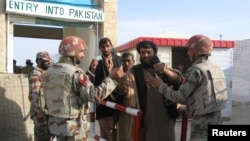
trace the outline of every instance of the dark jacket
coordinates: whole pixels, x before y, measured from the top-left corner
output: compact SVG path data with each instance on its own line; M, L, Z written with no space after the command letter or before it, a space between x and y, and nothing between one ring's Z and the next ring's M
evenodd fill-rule
M101 83L104 79L106 77L110 74L109 73L108 69L104 60L100 60L99 59L98 64L96 68L95 74L95 78L94 85L96 86L100 84L101 84ZM96 118L97 120L103 117L112 116L114 111L114 110L108 107L101 105L97 104L96 109ZM122 60L120 56L114 55L113 56L113 66L114 64L113 68L116 68L121 66L121 64ZM108 97L105 99L103 99L107 101L111 101L113 100L109 97Z

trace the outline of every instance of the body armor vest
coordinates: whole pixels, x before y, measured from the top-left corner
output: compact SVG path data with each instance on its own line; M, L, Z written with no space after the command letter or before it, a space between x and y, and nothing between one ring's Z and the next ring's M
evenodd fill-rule
M205 61L204 63L196 64L193 67L202 71L204 77L202 83L195 89L193 93L190 97L188 101L188 105L189 113L192 117L194 113L196 115L209 113L221 110L225 107L227 99L227 95L226 82L224 74L222 70L218 66L213 63L209 61Z
M79 93L74 92L72 86L73 77L76 71L81 71L81 69L75 66L68 64L63 63L59 63L54 65L48 69L46 74L45 75L44 91L45 93L46 103L49 110L48 111L49 115L56 117L65 118L77 118L83 106L83 104L80 99Z

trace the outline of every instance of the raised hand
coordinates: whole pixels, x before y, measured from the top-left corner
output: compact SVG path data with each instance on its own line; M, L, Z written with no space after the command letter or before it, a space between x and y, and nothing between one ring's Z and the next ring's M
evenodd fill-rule
M109 76L113 79L118 81L120 81L118 80L124 76L123 67L121 66L118 68L116 68L112 70L111 71Z
M156 77L151 76L149 77L148 77L147 81L146 79L147 84L153 87L160 87L160 86L163 82L160 77L156 76Z

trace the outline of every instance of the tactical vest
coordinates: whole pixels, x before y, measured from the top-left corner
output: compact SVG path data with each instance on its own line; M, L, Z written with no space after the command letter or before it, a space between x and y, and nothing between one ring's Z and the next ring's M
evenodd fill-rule
M204 77L202 82L199 87L196 88L193 93L190 97L187 104L189 112L190 115L196 114L196 115L209 113L221 110L225 107L227 99L227 95L226 82L224 74L222 70L215 64L209 61L205 61L204 63L197 64L193 66L193 67L198 69L202 71Z
M46 73L44 77L44 89L45 97L49 115L56 117L65 118L77 118L83 106L83 104L79 95L79 93L73 91L73 87L72 83L73 79L73 75L78 71L82 71L81 69L75 66L73 66L69 64L61 63L57 63L49 68Z

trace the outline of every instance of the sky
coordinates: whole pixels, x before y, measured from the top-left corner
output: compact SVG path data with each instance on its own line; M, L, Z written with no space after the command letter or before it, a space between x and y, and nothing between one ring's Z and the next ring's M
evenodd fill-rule
M14 58L17 62L17 66L25 66L26 59L30 59L33 63L33 66L36 66L36 64L35 60L37 52L43 51L47 51L49 52L51 56L55 55L58 53L58 49L60 41L61 40L54 40L44 39L32 38L14 37L13 47L14 49Z
M118 35L118 46L139 37L153 36L165 32L173 32L191 35L198 34L203 34L208 36L212 39L235 40L239 40L250 39L250 15L249 17L250 10L250 1L246 0L180 0L118 0L118 27L117 31ZM24 65L27 58L35 58L35 54L42 49L45 50L49 49L51 54L57 54L59 42L59 40L29 39L14 37L14 58L18 60L16 65Z
M213 39L220 39L221 34L223 40L235 40L250 39L250 15L249 17L250 9L250 1L244 0L175 0L118 0L118 44L122 44L126 42L136 38L140 36L152 36L164 32L174 32L188 34L192 35L197 34L204 34L208 36Z

